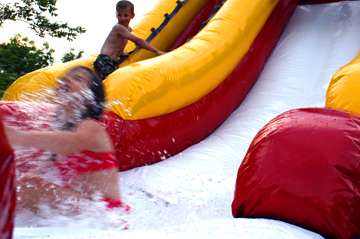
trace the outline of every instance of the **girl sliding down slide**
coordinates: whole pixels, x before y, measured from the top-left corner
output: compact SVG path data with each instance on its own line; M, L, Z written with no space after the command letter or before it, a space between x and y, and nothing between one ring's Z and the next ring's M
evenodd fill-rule
M119 186L117 175L118 166L112 141L106 131L98 120L103 110L104 92L100 78L89 69L84 67L75 67L59 81L55 90L55 100L58 104L54 108L58 116L56 120L58 124L56 131L27 131L14 128L5 123L5 131L10 144L14 146L27 146L50 151L52 156L47 160L53 161L52 167L45 170L50 170L60 178L60 185L34 173L28 173L20 174L18 178L17 206L28 208L35 211L39 210L39 205L45 204L55 208L67 209L70 213L78 210L82 204L95 200L105 201L110 208L124 206L126 210L130 208L121 202Z

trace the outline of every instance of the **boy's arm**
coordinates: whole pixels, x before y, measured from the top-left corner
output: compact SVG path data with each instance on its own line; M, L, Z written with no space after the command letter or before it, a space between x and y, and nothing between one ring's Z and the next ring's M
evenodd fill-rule
M141 47L145 49L153 52L159 55L165 54L165 52L161 51L154 47L144 40L130 33L125 27L121 26L120 25L119 33L122 37L135 43L136 45Z

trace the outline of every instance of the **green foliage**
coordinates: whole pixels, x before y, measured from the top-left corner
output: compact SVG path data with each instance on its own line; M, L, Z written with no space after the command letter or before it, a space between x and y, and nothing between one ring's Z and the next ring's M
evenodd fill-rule
M26 22L29 26L38 36L43 37L48 36L60 38L65 38L70 41L76 38L78 35L86 32L85 28L79 26L75 28L69 27L68 23L65 23L52 21L53 18L57 16L56 0L20 0L13 3L0 3L0 28L6 20ZM11 38L9 42L0 44L0 97L2 97L4 91L18 78L28 73L53 64L54 62L52 55L55 51L51 49L48 43L44 43L42 49L37 49L33 41L29 41L28 37L22 38L19 34ZM80 51L76 55L72 47L70 52L64 54L61 60L65 62L80 58L85 51Z
M85 51L81 50L75 55L74 50L75 50L74 48L70 48L70 52L64 54L62 58L61 59L61 60L63 63L68 62L73 60L78 59L82 57L84 52Z
M0 26L7 20L19 21L23 21L29 24L29 28L35 32L38 36L43 37L47 35L54 37L61 38L66 37L70 41L76 38L78 34L81 34L86 32L85 28L79 26L74 28L69 27L68 23L56 22L51 22L47 16L53 17L57 16L56 0L21 0L22 4L18 2L4 4L0 2Z
M43 48L39 49L36 48L33 41L29 41L28 37L21 38L20 33L11 38L9 42L4 43L0 44L0 98L3 94L3 93L16 79L25 74L50 65L54 64L54 59L52 55L55 51L49 47L49 45L46 41L43 45Z

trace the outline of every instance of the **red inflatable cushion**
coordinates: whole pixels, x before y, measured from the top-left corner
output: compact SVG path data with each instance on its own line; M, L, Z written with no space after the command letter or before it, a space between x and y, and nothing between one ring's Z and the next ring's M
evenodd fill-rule
M360 129L360 117L345 112L327 108L294 109L278 116L261 129L251 144L238 172L234 199L232 205L233 217L258 218L266 218L284 221L318 233L327 238L345 239L360 235Z
M18 102L0 101L0 108L4 122L11 126L13 126L23 130L51 130L53 125L55 115L53 113L53 106L50 104L39 103L29 102ZM16 159L16 168L19 173L27 173L41 165L41 161L45 158L49 158L49 152L44 150L40 150L35 148L27 148L26 151L22 150L17 154Z
M14 214L16 202L16 196L15 173L15 167L14 156L13 151L9 145L6 139L3 126L1 119L1 110L0 112L0 183L0 238L12 238L13 229L14 225Z

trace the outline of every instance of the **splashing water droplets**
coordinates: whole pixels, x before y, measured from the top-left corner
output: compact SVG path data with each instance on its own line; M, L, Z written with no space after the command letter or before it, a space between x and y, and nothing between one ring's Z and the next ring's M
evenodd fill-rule
M77 92L73 92L66 88L63 81L58 79L58 83L56 88L51 88L43 86L41 93L25 93L20 96L22 102L18 102L11 113L4 118L9 125L22 130L38 130L42 131L65 130L70 130L79 123L87 112L88 108L101 107L95 100L92 92L89 88L84 88ZM79 224L83 227L93 228L100 221L104 219L108 222L99 226L101 227L123 229L127 217L121 209L108 210L104 202L95 201L85 202L80 202L75 199L70 199L63 202L55 209L50 205L46 203L41 203L35 216L32 211L25 209L17 210L16 223L17 226L65 226ZM50 152L29 147L19 146L14 148L16 159L17 178L20 180L30 174L40 177L54 184L61 185L64 183L58 173L58 169L53 162L58 157ZM56 201L62 200L55 186L51 185L44 188L44 192L48 193L51 191L57 196ZM17 191L28 189L38 189L31 183L27 183L22 186L17 186ZM74 215L68 215L64 212L71 210L75 210L78 206L82 209ZM18 196L18 200L27 200L27 198Z
M58 106L56 112L57 117L58 121L57 120L58 125L63 125L68 122L74 125L80 122L83 116L86 111L86 106L95 105L94 97L92 93L88 88L80 90L79 92L71 92L68 88L64 87L64 83L62 80L58 80L59 84L58 83L58 88L56 96L54 98L55 104L59 105ZM63 127L59 126L57 127L60 129Z

